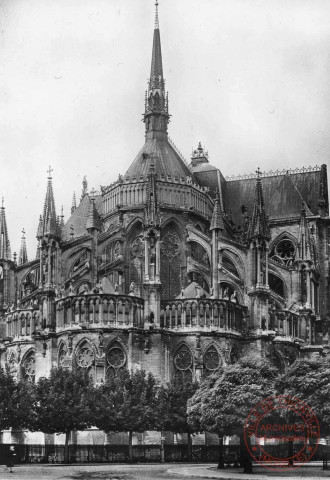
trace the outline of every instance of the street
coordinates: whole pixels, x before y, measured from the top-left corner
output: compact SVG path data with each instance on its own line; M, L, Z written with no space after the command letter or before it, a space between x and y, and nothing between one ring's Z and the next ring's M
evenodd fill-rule
M81 465L66 466L58 465L22 465L13 467L13 473L9 473L5 466L0 466L0 476L1 480L15 479L26 480L129 480L167 480L190 479L199 480L207 478L214 478L250 480L255 479L264 480L275 477L279 478L302 479L307 478L311 480L330 477L330 472L322 470L321 466L310 466L297 469L287 472L273 472L268 470L263 467L253 467L253 474L243 474L240 469L217 470L215 465L177 464L142 464L126 465L121 464Z

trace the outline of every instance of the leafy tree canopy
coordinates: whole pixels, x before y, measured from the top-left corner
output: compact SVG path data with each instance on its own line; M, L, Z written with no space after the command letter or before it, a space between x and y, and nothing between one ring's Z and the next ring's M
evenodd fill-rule
M69 371L65 369L59 368L51 371L49 378L40 378L36 385L35 394L35 419L34 424L30 426L32 430L40 430L46 433L66 433L72 430L82 430L91 426L94 424L93 406L93 399L95 396L93 384L87 372L82 370L78 370Z
M226 366L220 371L203 380L198 390L188 403L188 422L194 430L214 432L221 436L226 435L242 434L245 422L251 409L258 404L261 400L274 394L274 383L278 372L276 368L270 365L267 360L250 356L240 359L236 364Z
M312 409L316 415L321 428L321 434L326 435L330 435L330 365L328 360L317 360L299 359L276 381L276 389L279 394L287 395L297 398L306 402Z
M156 386L155 379L151 373L147 375L145 371L141 370L130 372L127 370L122 370L110 378L98 388L97 401L95 407L95 426L106 431L131 431L142 432L146 430L155 428L156 416Z
M198 382L183 382L175 377L172 381L165 386L161 386L158 391L157 400L157 427L161 430L167 430L179 433L193 433L194 430L188 422L187 405L189 400L194 394L198 387Z
M33 413L31 408L32 404L32 385L28 383L16 381L10 373L0 368L0 430L4 430L10 428L18 429L27 427L32 417Z

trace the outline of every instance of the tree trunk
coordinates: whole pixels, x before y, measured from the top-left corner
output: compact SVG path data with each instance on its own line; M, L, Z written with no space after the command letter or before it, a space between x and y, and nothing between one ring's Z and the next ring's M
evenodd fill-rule
M293 453L294 449L293 446L293 442L291 439L288 443L288 457L293 457ZM289 458L288 462L288 466L293 466L293 458Z
M133 462L133 431L129 431L129 461L132 462Z
M223 438L224 437L219 434L219 450L218 465L217 469L223 469L225 468L224 459L223 439Z
M188 450L188 461L192 462L192 437L190 432L188 432L188 436L187 440L188 440L187 446Z
M65 438L64 455L64 463L67 464L70 462L69 455L69 447L70 431L67 431L65 434Z
M240 436L240 466L244 468L244 473L252 473L252 463L251 458L249 452L245 443L244 435L243 432Z
M160 461L161 463L165 463L165 453L164 442L164 438L163 434L164 434L163 430L161 430L161 436L160 453Z

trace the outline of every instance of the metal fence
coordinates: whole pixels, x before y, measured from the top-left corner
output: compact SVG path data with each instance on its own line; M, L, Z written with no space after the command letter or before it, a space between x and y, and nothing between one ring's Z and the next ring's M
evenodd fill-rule
M69 463L125 463L130 461L129 456L129 449L128 445L69 445ZM218 461L219 451L218 445L193 445L190 457L188 447L186 444L164 445L164 456L166 462L188 462L215 463ZM38 445L14 444L16 453L16 463L64 463L64 445ZM161 458L161 446L159 445L133 445L133 462L160 462ZM224 446L224 460L227 465L234 466L238 465L240 457L240 447L235 445ZM278 458L285 457L284 447L279 445L274 445L272 449L268 449L268 453ZM8 451L11 444L0 444L0 464L5 464ZM329 446L320 445L315 454L312 460L323 460L325 452L329 450Z

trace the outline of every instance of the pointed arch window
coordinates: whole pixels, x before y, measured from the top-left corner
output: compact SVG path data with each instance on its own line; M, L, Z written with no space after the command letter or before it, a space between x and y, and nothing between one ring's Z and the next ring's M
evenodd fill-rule
M62 346L60 348L58 356L58 363L61 368L63 368L67 366L67 359L68 359L67 355L68 351L66 346L63 343Z
M116 341L109 349L107 355L107 376L112 376L117 374L120 369L126 368L127 362L127 357L121 345Z
M192 381L193 360L192 355L190 351L187 346L184 345L179 348L174 358L175 374L176 378L177 377L184 381Z
M203 360L204 368L204 372L205 374L209 374L214 372L219 369L222 363L221 358L215 346L213 345L208 348L204 354Z
M29 381L30 382L34 383L35 379L35 356L34 352L32 353L31 353L26 357L22 363L22 375L24 379Z

